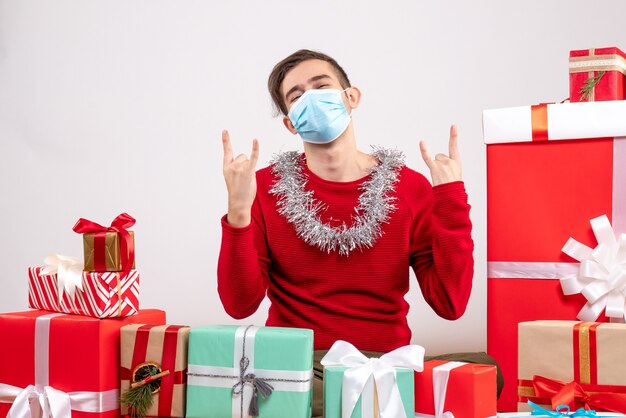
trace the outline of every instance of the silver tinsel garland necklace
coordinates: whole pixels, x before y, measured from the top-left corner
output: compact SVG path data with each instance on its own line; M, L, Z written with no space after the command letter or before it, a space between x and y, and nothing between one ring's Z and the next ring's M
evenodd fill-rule
M269 192L277 196L278 213L285 217L294 227L298 236L306 242L326 252L338 251L340 255L348 256L352 250L372 247L382 234L381 225L389 221L389 216L396 208L393 203L394 197L390 196L398 179L399 170L404 164L404 157L401 151L376 148L372 154L380 162L371 171L370 177L359 187L362 191L355 209L356 214L352 226L348 228L345 223L341 226L335 227L321 221L319 214L326 206L314 198L313 191L305 189L307 179L303 171L304 157L295 151L281 153L272 160L272 172L278 178Z

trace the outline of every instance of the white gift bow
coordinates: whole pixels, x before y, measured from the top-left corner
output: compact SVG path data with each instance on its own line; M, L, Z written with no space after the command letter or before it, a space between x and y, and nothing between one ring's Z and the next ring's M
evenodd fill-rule
M48 275L57 274L57 280L58 300L62 300L64 290L69 294L70 298L73 298L76 288L83 290L82 284L83 270L84 268L83 261L78 258L55 254L50 254L44 260L46 266L41 269L39 275Z
M11 385L0 383L0 402L13 403L6 418L71 418L72 410L86 412L105 412L119 409L119 389L114 389L101 392L75 392L65 393L49 386L49 340L50 320L55 317L65 315L60 313L54 313L37 317L35 325L34 358L35 384L22 388Z
M35 385L29 385L24 389L2 384L0 387L4 393L10 396L16 396L6 418L29 418L32 416L47 418L51 417L58 418L71 416L71 406L70 399L68 394L57 390L49 386L37 389ZM31 408L34 409L31 414Z
M439 366L434 367L432 371L433 375L433 392L435 415L416 413L414 418L455 418L453 413L448 411L444 412L447 388L449 379L450 371L467 363L463 362L451 361Z
M342 387L342 418L350 417L369 379L373 377L378 395L380 418L407 418L396 381L395 367L406 367L419 372L423 371L424 348L417 345L410 345L404 346L383 355L379 358L368 358L351 344L345 341L337 340L321 361L323 366L345 366L350 368L344 372ZM363 398L362 403L367 402Z
M624 306L626 298L626 234L622 233L617 240L606 214L590 220L590 223L598 244L594 250L570 237L561 251L581 262L577 277L560 279L561 285L564 295L571 295L581 293L588 300L578 314L579 319L590 322L595 321L604 309L607 317L622 320L626 319Z

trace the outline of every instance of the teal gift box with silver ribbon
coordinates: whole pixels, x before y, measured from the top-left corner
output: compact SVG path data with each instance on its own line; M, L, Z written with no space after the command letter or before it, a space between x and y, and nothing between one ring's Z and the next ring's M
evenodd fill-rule
M272 418L309 418L311 414L312 385L313 331L308 329L223 325L192 328L189 338L187 398L187 418L245 418L253 416Z

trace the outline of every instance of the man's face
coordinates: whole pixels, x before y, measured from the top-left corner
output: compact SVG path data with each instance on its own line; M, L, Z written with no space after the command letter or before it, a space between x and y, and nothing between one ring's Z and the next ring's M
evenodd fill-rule
M301 62L297 65L286 74L281 86L281 94L288 111L289 109L304 92L310 89L336 89L343 90L338 78L331 64L322 60L312 59ZM350 109L349 105L344 96L344 101L348 109Z

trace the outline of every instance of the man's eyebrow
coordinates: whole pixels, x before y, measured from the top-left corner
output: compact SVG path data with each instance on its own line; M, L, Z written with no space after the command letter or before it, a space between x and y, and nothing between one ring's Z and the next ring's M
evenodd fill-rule
M331 79L330 75L324 74L320 74L309 79L308 82L313 82L317 81L321 79ZM300 90L300 91L304 90L298 85L297 85L293 87L285 94L285 100L291 94L296 91Z
M332 78L328 75L326 74L322 74L313 77L309 79L309 82L319 81L317 80L328 78L328 79Z

